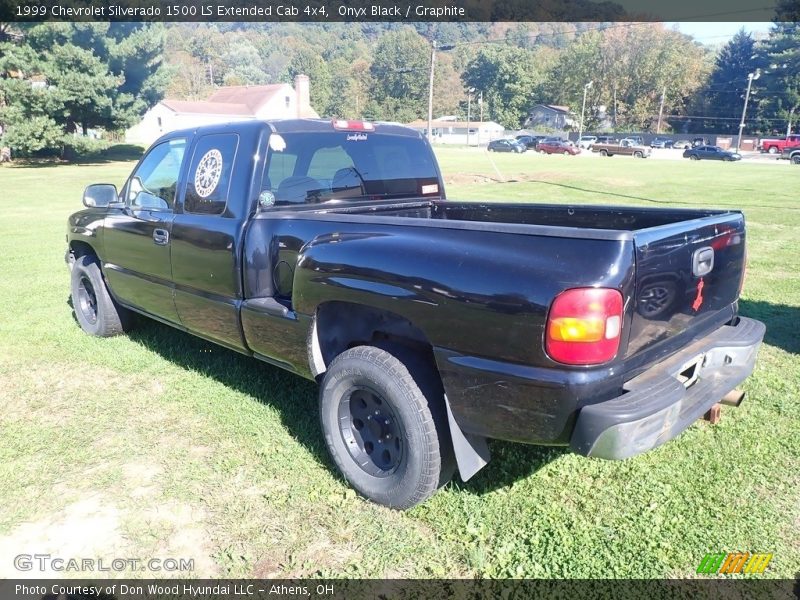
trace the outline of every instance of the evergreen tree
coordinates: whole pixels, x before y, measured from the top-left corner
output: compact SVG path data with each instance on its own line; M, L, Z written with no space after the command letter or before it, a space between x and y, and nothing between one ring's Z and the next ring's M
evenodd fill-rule
M741 114L748 81L748 74L754 72L758 64L755 54L755 43L751 35L742 29L722 48L715 61L715 66L700 102L704 114L710 117L703 126L707 129L725 133L736 133L738 129L738 119Z
M790 133L792 129L797 130L797 123L800 118L800 23L794 22L775 23L763 46L761 59L763 72L761 87L764 88L763 97L760 107L760 115L766 119L763 126L780 133Z

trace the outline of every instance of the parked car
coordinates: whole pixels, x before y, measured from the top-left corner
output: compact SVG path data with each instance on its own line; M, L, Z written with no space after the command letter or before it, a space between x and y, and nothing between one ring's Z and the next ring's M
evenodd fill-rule
M644 146L645 145L642 137L638 135L633 135L631 136L626 136L625 140L626 139L630 140L635 144L640 146Z
M796 145L798 146L785 147L782 152L779 158L789 160L793 164L800 165L800 145Z
M71 302L77 324L89 335L108 338L132 327L137 313L319 383L318 403L299 392L291 400L304 403L301 414L318 411L324 445L349 484L372 501L405 510L431 496L458 470L466 481L490 460L487 438L566 447L582 455L618 460L642 453L674 438L721 401L738 405L742 396L734 390L752 372L765 329L761 322L736 315L745 262L745 217L737 210L450 201L430 143L415 130L391 123L290 119L227 123L174 131L159 138L136 165L120 192L111 184L89 185L82 196L85 208L67 218L66 259L71 271ZM655 282L677 278L685 288L656 308ZM93 385L93 376L77 363L70 372L84 387ZM115 348L97 343L92 351L111 353Z
M596 141L592 144L612 144L617 143L618 139L612 136L602 135L604 136L598 136Z
M556 141L541 141L538 145L537 152L544 154L552 154L575 155L580 153L582 149L567 141L560 140Z
M598 141L598 136L583 136L578 140L577 144L580 148L585 149L590 149L593 143Z
M650 156L651 152L651 148L636 144L631 139L624 139L617 143L596 143L591 147L592 152L597 152L602 156L626 155L638 158L645 158Z
M785 148L800 145L800 134L792 134L784 138L774 139L762 139L759 143L759 148L762 152L766 152L770 154L777 154L782 152Z
M683 139L685 140L677 140L673 142L672 147L675 149L683 149L689 148L693 147L691 141L687 140Z
M668 138L664 138L656 137L651 141L650 146L652 148L669 148L673 147L673 140Z
M741 154L722 149L721 147L706 145L687 149L683 153L683 157L692 160L707 160L732 161L738 161L742 158Z
M692 147L696 147L705 146L709 144L709 143L705 138L701 137L695 137L692 141Z
M525 145L527 149L536 149L539 142L547 136L525 135L519 135L515 137L517 141Z
M488 151L499 152L505 152L522 153L527 151L526 145L515 139L499 139L489 142L487 149Z

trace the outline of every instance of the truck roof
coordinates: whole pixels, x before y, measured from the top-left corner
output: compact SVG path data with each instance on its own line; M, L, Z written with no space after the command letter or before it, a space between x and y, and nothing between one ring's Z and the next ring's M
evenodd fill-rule
M200 134L231 132L256 132L265 128L276 133L297 133L332 132L337 130L332 119L289 119L259 120L236 121L214 124L172 131L164 135L159 139L167 139L175 137L189 137ZM370 122L374 127L374 131L363 131L365 133L378 133L420 138L423 134L416 130L398 123L382 122ZM343 131L362 131L354 128L352 129L339 129ZM363 121L349 121L353 123L360 123Z

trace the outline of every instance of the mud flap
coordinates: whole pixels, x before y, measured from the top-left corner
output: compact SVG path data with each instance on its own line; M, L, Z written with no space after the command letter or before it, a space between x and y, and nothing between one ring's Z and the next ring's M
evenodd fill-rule
M449 401L445 394L445 400L447 411L449 427L455 455L461 479L465 481L469 480L489 462L491 457L486 438L464 433L460 428L454 418Z

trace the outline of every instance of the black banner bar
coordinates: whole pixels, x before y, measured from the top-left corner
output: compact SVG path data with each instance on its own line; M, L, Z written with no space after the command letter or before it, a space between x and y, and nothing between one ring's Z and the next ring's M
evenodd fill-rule
M435 22L547 21L552 22L663 21L761 22L772 21L793 21L800 18L800 0L705 0L700 2L685 0L662 1L642 0L398 0L229 0L0 0L0 22L85 21L241 22Z

